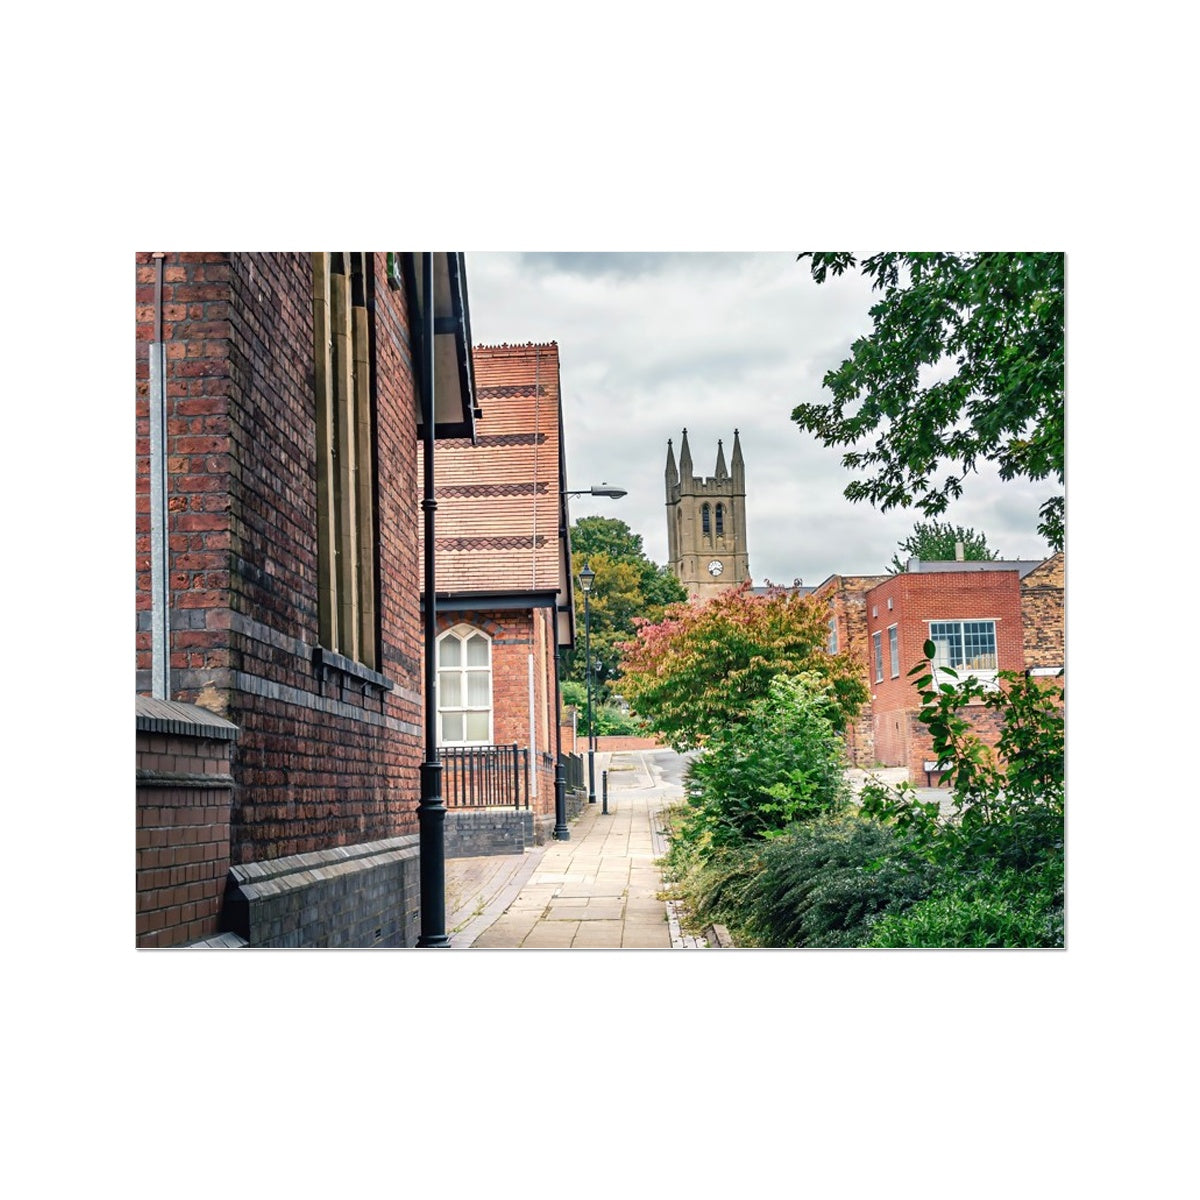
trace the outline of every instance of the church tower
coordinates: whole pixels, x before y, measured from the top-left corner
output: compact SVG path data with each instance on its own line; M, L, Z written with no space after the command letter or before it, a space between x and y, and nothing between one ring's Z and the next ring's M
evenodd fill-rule
M723 444L719 441L714 477L695 478L686 428L682 438L678 465L669 439L666 469L669 568L691 595L705 600L749 578L745 515L745 470L738 433L735 429L730 466L726 466Z

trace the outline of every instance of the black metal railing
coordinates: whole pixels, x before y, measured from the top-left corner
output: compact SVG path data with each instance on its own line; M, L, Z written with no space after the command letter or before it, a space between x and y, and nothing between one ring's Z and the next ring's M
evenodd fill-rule
M585 777L585 764L583 756L569 753L565 753L562 757L564 768L565 786L570 790L582 790L586 788Z
M498 745L439 748L439 755L443 768L443 801L447 808L515 807L529 808L529 751L515 743L511 745Z

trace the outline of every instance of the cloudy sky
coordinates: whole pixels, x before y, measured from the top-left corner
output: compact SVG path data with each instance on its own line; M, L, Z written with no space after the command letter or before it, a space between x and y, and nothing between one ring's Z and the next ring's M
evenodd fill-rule
M467 253L472 336L477 344L556 341L559 347L569 481L573 489L608 482L629 491L620 501L574 497L571 518L595 514L618 517L643 537L648 557L663 564L667 557L663 475L668 437L679 448L681 430L687 428L697 475L713 475L719 438L728 456L735 428L739 428L747 472L747 516L750 569L756 581L819 583L833 573L880 573L921 515L912 510L881 513L864 503L852 504L842 494L851 477L840 464L841 450L824 448L789 419L796 404L828 400L821 378L844 359L854 338L870 330L871 290L857 274L817 285L792 250L775 253ZM1001 481L990 471L970 479L944 519L982 531L1002 558L1038 558L1050 552L1036 532L1038 507L1055 488Z

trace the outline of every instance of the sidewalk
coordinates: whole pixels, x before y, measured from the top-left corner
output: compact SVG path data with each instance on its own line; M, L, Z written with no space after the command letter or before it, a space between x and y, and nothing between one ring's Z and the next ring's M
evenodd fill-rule
M663 782L648 751L630 751L596 756L596 803L585 805L582 815L570 825L570 841L550 841L519 856L488 859L451 860L447 862L447 909L452 947L499 948L671 949L674 932L662 894L662 876L654 862L667 851L658 818L659 811L680 795L679 788ZM604 814L601 783L603 770L609 770L608 814Z

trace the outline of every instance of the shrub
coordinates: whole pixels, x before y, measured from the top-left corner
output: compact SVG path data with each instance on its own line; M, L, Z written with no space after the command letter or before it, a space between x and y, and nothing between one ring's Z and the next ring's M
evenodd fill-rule
M934 757L949 766L943 777L954 791L955 816L949 823L939 819L937 805L920 803L908 785L892 790L873 785L863 790L863 812L880 819L895 821L929 857L962 870L980 870L990 865L1022 870L1036 869L1049 860L1062 859L1064 850L1065 775L1064 724L1059 688L1009 672L999 672L998 687L988 687L972 676L960 681L954 671L942 667L937 675L954 681L935 684L931 661L935 648L932 642L925 642L926 660L913 669L923 699L921 718L931 731ZM1001 713L1005 721L995 751L980 740L960 710L973 700Z
M689 924L698 929L708 924L719 923L727 925L739 943L747 944L745 931L746 893L761 870L761 861L758 852L761 844L751 843L719 849L702 856L696 851L694 843L679 843L690 847L673 860L678 894L690 915Z
M879 915L906 908L929 894L934 880L934 868L911 849L895 829L857 816L823 819L791 828L786 835L765 845L761 851L761 867L743 893L744 910L724 922L739 929L745 938L765 947L845 947L863 945Z
M874 947L955 948L986 947L1062 947L1064 940L1063 874L1062 859L1050 859L1034 872L1004 868L963 875L947 874L947 881L932 894L902 912L886 914L875 926L865 944Z
M717 731L687 773L690 813L683 826L684 837L717 847L732 845L752 839L777 837L791 824L844 809L848 802L843 744L829 717L828 686L813 674L778 677L771 681L766 695L752 705L747 721Z
M926 661L914 668L923 700L922 719L931 731L935 757L951 766L945 775L954 789L955 814L948 822L939 818L936 805L918 802L911 789L863 789L863 812L891 822L910 847L938 869L937 884L930 896L901 913L896 911L880 919L867 943L874 946L915 947L1063 946L1064 940L1064 724L1059 688L1002 671L996 688L987 688L972 676L962 680L944 668L938 674L953 679L936 685L930 663L935 647L925 643ZM1004 724L995 752L980 741L959 710L974 699L1003 714Z

